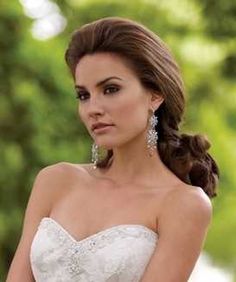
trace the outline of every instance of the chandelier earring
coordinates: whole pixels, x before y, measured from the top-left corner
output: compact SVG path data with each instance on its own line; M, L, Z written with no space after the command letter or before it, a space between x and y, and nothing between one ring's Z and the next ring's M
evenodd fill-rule
M98 158L98 145L94 142L92 145L92 155L93 169L96 169L97 168Z
M153 112L150 118L149 119L149 128L147 134L147 147L149 152L149 156L152 156L154 151L157 149L158 132L155 129L155 127L158 123L158 117L154 115L154 112L156 112L152 109Z

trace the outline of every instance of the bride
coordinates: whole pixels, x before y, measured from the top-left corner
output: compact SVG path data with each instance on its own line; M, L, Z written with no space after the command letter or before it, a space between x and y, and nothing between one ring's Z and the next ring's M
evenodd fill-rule
M188 280L203 247L212 215L211 198L215 196L219 173L217 165L207 151L210 147L210 143L205 136L180 133L179 126L183 118L185 103L182 79L177 65L168 48L158 36L141 24L131 20L117 17L110 17L100 19L85 25L73 33L71 40L65 54L66 61L74 78L76 97L78 101L78 114L94 141L92 148L92 163L84 164L76 164L64 162L54 164L44 168L36 176L25 214L22 235L9 270L7 282L30 281L45 282L49 281L114 282L183 282ZM101 149L107 154L101 158Z

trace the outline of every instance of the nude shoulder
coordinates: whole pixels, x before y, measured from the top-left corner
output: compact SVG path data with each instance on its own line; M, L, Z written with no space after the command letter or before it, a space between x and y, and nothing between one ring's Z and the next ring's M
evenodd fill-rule
M39 171L39 176L42 177L51 178L55 180L60 180L61 182L64 178L64 180L68 180L68 177L72 178L72 179L80 174L84 173L85 172L84 165L82 164L75 164L67 162L57 162L59 163L52 164L43 168Z
M210 199L208 196L201 187L194 186L190 185L184 183L180 185L179 189L176 189L171 192L168 197L167 201L172 201L172 203L180 204L189 203L189 205L202 205L202 207L210 208L212 207Z
M84 168L80 164L76 165L68 162L60 162L58 163L52 164L41 169L37 175L34 183L33 190L39 190L43 193L46 198L51 200L52 204L61 195L67 192L76 180L78 184L80 180L84 174Z
M163 222L167 221L166 219L168 218L172 220L176 220L176 218L184 218L187 220L192 220L206 226L210 223L212 216L212 204L210 199L201 187L192 186L192 185L183 184L177 189L173 189L166 197L163 202L162 209L162 216L165 220Z

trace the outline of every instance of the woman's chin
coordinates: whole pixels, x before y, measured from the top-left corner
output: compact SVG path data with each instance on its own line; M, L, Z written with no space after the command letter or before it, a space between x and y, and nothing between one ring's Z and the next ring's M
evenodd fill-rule
M114 146L115 145L103 143L100 143L102 144L96 143L100 149L101 148L107 150L111 150Z
M107 150L111 149L115 146L117 145L113 142L112 142L111 138L95 138L93 139L94 141L98 146L100 149L100 147L105 149Z

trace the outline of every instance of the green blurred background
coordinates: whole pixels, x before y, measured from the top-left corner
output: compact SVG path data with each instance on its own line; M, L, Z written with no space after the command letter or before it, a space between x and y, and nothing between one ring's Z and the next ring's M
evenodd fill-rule
M236 165L236 80L236 2L232 0L179 0L152 0L108 1L50 0L30 0L13 1L2 0L0 4L0 160L1 164L0 175L0 282L4 280L20 236L24 212L35 176L40 169L48 165L62 161L77 163L90 162L91 139L77 114L77 102L73 88L73 81L64 62L64 54L71 32L83 24L102 17L111 16L127 17L141 22L158 34L171 48L182 70L186 88L187 106L182 131L207 134L213 146L209 151L217 161L221 170L221 175L218 195L213 201L214 215L205 244L204 250L218 266L232 270L236 279L236 175L235 171Z

